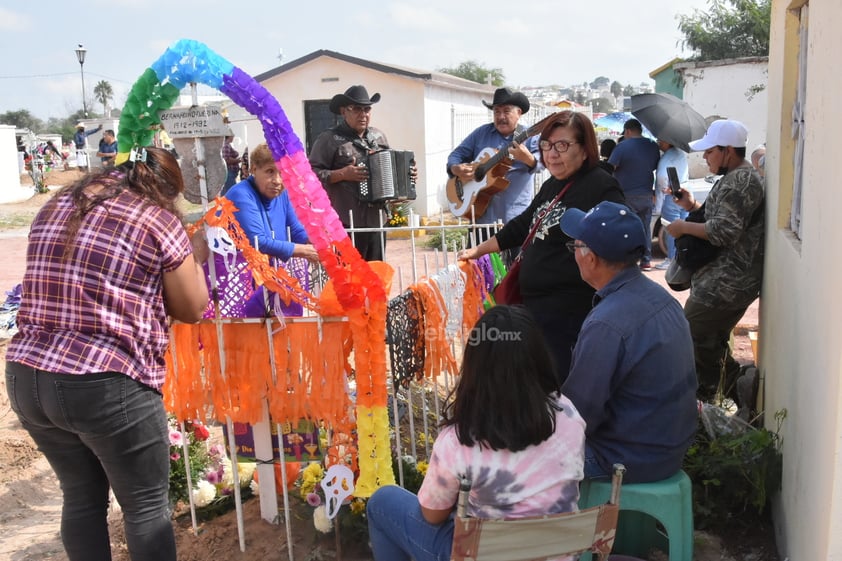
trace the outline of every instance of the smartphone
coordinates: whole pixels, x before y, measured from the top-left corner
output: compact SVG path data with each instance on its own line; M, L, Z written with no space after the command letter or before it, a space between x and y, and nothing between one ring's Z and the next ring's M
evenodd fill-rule
M677 199L681 198L683 194L681 190L680 182L678 177L676 168L671 166L667 167L667 172L668 180L672 196Z
M662 217L660 219L660 224L661 222L662 226L670 226L668 225L672 222Z

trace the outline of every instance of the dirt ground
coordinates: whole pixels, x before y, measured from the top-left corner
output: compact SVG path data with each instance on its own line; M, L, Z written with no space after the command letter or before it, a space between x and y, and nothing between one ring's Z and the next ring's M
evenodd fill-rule
M0 376L0 505L0 561L38 561L46 559L66 561L59 534L61 507L60 490L48 463L38 451L10 408L5 389L5 376ZM250 499L244 505L246 551L240 551L235 515L233 511L200 525L199 533L193 533L189 515L174 520L180 561L204 561L209 559L279 561L291 559L287 547L285 526L266 523L260 517L258 499ZM696 532L696 561L720 561L725 560L778 561L770 523L715 534ZM5 256L0 271L0 291L10 290L22 277L26 230L15 217L32 216L50 195L40 195L19 203L0 205L0 254ZM308 508L292 510L293 557L298 560L341 559L359 561L370 559L363 544L346 546L341 556L336 554L335 536L320 534L314 530ZM753 312L745 317L735 340L735 356L744 363L752 360L750 344L744 332L757 327L756 303ZM116 510L110 515L114 561L129 561L123 537L120 511ZM411 253L408 241L392 240L387 250L390 259L403 260ZM62 184L80 176L72 170L47 179L49 184ZM0 340L0 369L5 370L5 351L8 340ZM663 283L663 273L655 272L653 279ZM653 559L666 559L665 555L654 555Z

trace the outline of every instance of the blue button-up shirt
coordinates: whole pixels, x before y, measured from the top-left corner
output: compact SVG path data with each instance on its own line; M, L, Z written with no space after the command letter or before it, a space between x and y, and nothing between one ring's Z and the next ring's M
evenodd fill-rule
M678 301L663 288L640 273L636 266L621 271L594 295L595 306L585 320L574 349L570 373L562 389L563 394L569 397L587 423L586 442L603 469L610 474L612 463L621 462L627 467L627 482L647 482L666 478L679 471L686 451L693 439L697 428L696 381L693 345L687 320Z
M499 220L505 223L517 216L527 208L534 195L532 176L540 167L540 163L531 169L521 162L515 161L505 177L510 183L507 189L494 195L485 213L476 219L477 223L490 224ZM505 137L498 132L492 122L479 127L469 134L453 151L448 158L447 163L448 176L452 176L450 170L453 165L473 162L485 148L500 149L513 141L514 134ZM539 163L538 135L525 140L527 147Z

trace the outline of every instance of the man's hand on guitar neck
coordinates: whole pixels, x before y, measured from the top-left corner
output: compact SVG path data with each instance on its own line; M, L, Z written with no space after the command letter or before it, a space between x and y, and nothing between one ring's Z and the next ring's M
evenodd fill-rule
M513 159L521 162L527 166L530 169L534 168L537 164L537 159L528 149L525 144L521 143L513 142L509 151L509 157Z

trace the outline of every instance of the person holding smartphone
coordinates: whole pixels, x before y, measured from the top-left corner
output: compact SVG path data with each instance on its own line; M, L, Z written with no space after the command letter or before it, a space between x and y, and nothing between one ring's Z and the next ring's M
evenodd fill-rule
M671 167L675 168L680 183L686 183L689 178L688 158L686 153L663 139L658 139L658 147L663 153L658 163L656 171L656 195L661 202L660 215L662 220L668 221L664 226L678 219L685 219L689 213L673 200L667 169ZM661 227L659 235L665 236L667 255L664 261L654 267L659 270L667 270L675 256L675 238L669 234L666 227Z

